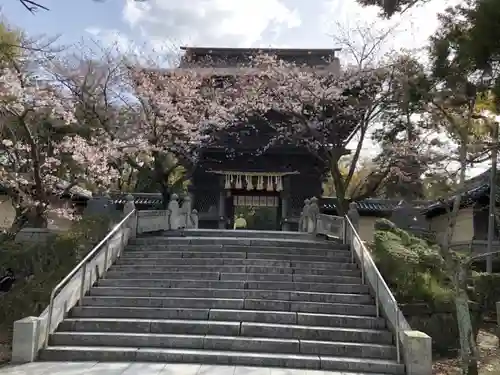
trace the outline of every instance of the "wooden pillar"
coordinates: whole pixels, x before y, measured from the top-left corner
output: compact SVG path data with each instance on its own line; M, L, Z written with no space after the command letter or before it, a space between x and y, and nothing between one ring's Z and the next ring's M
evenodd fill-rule
M226 229L226 224L227 220L226 215L226 192L224 188L224 176L221 176L219 186L220 186L219 191L219 196L218 215L219 221L218 225L219 229Z
M288 176L284 176L282 177L283 181L283 190L280 195L281 197L281 207L282 231L288 231L290 230L290 226L288 222L289 206L289 201L290 191L289 189L290 185L289 181L290 181Z
M288 200L286 197L282 197L281 208L282 227L282 231L289 231L290 229L287 216L288 208Z

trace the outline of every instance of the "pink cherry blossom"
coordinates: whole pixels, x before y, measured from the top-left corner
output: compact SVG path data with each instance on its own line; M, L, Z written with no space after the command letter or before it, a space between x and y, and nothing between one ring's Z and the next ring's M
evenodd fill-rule
M109 160L107 149L101 145L93 135L88 133L86 137L80 135L75 116L75 102L64 90L51 82L41 81L27 63L6 64L0 70L0 107L3 125L0 131L2 139L0 143L0 179L3 187L11 198L18 217L24 213L31 212L31 216L39 219L43 223L43 218L50 209L50 197L61 193L58 184L65 180L71 186L79 184L109 185L116 176L108 166Z

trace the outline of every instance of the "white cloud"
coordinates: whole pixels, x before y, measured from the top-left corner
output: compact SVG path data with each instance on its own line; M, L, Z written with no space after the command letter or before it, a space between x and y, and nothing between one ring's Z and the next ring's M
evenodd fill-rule
M113 29L102 29L95 27L89 27L84 30L91 35L91 39L97 41L97 46L88 43L90 50L98 55L104 51L99 51L101 47L108 51L122 55L126 55L131 58L146 65L151 64L155 66L161 66L165 67L178 64L180 51L177 45L169 45L166 43L155 43L151 41L146 41L140 42L142 40L129 37L125 34Z
M301 25L301 19L297 10L287 7L284 0L191 0L187 1L171 0L150 0L146 2L138 2L131 0L127 0L123 13L123 17L133 30L138 30L144 38L148 38L156 44L166 41L182 44L224 46L249 46L260 42L264 33L270 33L276 36L286 29L297 27Z
M378 30L390 28L394 30L384 43L386 52L390 50L411 49L421 49L427 45L430 36L434 33L438 26L438 13L442 12L447 7L459 2L461 0L433 0L419 6L414 7L400 15L394 15L390 20L380 19L378 7L362 7L354 1L338 0L325 0L320 23L324 32L331 35L337 33L336 22L345 27L355 27L357 24L366 25L374 24Z
M134 51L138 48L133 41L117 30L109 29L101 29L97 27L89 27L84 30L101 42L103 47L114 47L119 51L123 53Z

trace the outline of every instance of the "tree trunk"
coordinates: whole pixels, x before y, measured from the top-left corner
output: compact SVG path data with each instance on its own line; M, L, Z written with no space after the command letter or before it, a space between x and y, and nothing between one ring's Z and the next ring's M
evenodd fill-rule
M16 212L14 220L9 230L10 233L16 234L22 229L26 227L37 228L47 228L48 222L46 215L46 211L44 209L36 207L19 207L21 208L16 208Z
M477 375L477 348L473 332L471 316L469 308L469 298L467 292L467 267L461 260L454 257L450 248L456 226L457 217L461 203L462 195L458 193L454 200L452 210L449 214L449 218L447 230L443 243L441 245L441 253L445 262L448 276L453 283L456 312L460 343L461 365L463 371L463 375ZM459 148L460 171L459 182L457 188L458 191L462 191L466 179L467 155L467 149L465 138Z
M336 210L338 216L343 216L347 213L347 209L346 198L347 189L344 178L338 166L338 161L334 162L330 161L330 172L332 177L332 181L335 189L335 194L337 201Z
M348 204L343 194L339 194L341 195L337 195L337 215L342 217L346 215L348 211Z
M11 226L9 229L9 233L15 236L25 225L27 223L27 219L25 215L22 213L20 214L16 213L15 217Z
M467 269L457 264L457 268L454 283L456 288L455 293L455 303L456 309L460 343L461 363L462 370L464 375L478 375L478 362L476 345L475 340L469 306L469 300L466 287L467 287Z

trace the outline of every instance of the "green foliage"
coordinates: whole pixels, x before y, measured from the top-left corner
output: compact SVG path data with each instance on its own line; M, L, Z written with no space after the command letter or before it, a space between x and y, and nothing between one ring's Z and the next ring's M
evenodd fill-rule
M8 27L5 23L0 23L0 63L8 61L12 61L16 59L20 54L20 47L21 33Z
M382 218L377 224L377 228L388 228L384 230L376 230L374 236L374 244L372 248L374 259L382 275L400 303L412 303L416 302L437 303L451 301L451 291L447 286L446 277L443 271L443 261L439 254L437 247L429 245L425 240L416 237L403 230L395 228L393 224Z
M479 304L483 313L496 312L496 302L500 301L500 274L480 273L473 273L472 277L474 292L474 297L475 301Z
M387 18L391 18L394 14L401 13L414 6L420 4L424 4L430 0L382 0L384 1L376 0L356 0L356 2L363 6L375 6L380 8L380 15Z
M431 60L433 64L433 72L436 77L454 76L459 77L471 76L480 77L478 88L482 91L489 91L494 95L497 106L500 106L500 77L498 73L498 64L500 60L500 0L468 0L447 9L440 17L440 26L437 32L431 39Z
M14 321L30 315L38 316L48 304L51 291L64 276L69 273L72 269L108 231L109 225L109 220L103 217L94 217L84 219L75 223L69 231L59 234L44 244L20 244L10 240L3 241L0 245L0 274L4 275L5 269L12 268L17 279L12 289L0 297L0 331L10 331Z
M423 180L424 192L425 199L433 200L442 198L451 195L456 189L456 183L449 176L444 173L430 173L425 176Z

